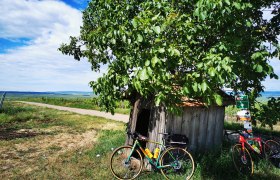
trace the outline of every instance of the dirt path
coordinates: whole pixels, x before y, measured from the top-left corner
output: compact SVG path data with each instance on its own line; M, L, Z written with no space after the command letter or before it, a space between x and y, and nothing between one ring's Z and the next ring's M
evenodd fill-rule
M52 105L41 103L34 102L18 101L19 102L27 104L33 105L50 108L59 110L68 111L80 114L87 115L102 117L113 120L120 121L127 123L129 121L129 117L128 115L120 114L115 113L115 115L112 115L109 113L102 112L94 110L81 109L79 108L66 107L54 105Z

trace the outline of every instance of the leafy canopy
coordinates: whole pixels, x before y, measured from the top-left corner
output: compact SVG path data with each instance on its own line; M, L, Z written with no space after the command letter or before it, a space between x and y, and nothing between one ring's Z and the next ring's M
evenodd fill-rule
M276 98L272 97L271 99L270 97L267 103L259 103L259 108L257 108L253 109L254 117L254 119L260 121L261 125L261 126L265 127L267 125L272 129L273 129L273 125L276 125L280 120L280 97Z
M176 104L180 102L182 97L199 98L209 104L222 104L222 97L217 93L220 88L227 87L246 92L251 92L255 98L263 89L261 82L268 74L272 79L277 77L267 59L279 56L279 46L277 38L279 34L279 8L276 0L263 0L257 1L237 0L233 1L225 0L132 0L123 1L103 0L92 0L83 14L83 23L79 37L70 37L71 41L68 45L63 43L59 49L64 54L73 55L75 59L87 58L91 64L94 71L99 71L103 63L108 66L108 72L95 81L89 82L95 93L99 94L100 103L108 111L113 112L117 101L127 95L133 95L137 94L143 97L152 97L156 105L163 104L172 109ZM263 12L260 10L269 7L274 8L273 17L269 20L265 20L262 16ZM273 50L266 44L264 42L271 44Z

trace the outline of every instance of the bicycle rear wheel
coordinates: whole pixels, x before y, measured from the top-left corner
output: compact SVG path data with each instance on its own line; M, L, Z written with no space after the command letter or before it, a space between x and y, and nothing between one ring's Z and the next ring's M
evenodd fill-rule
M143 159L139 151L135 149L133 153L132 150L133 150L131 146L121 146L114 151L111 157L111 163L110 168L113 175L118 179L124 179L128 180L136 178L140 173L143 167Z
M277 142L273 140L267 140L264 144L264 153L267 160L268 160L274 165L278 167L280 167L280 144Z
M161 169L161 173L168 179L173 179L180 180L182 179L187 180L191 178L194 172L194 161L192 156L189 152L182 148L176 147L172 147L170 148L169 148L165 151L163 153L160 160L160 165L162 166L166 166L166 167Z
M252 175L253 173L253 161L249 152L245 147L243 151L242 149L242 145L240 144L235 144L232 148L232 157L234 165L237 171L242 174L247 175Z

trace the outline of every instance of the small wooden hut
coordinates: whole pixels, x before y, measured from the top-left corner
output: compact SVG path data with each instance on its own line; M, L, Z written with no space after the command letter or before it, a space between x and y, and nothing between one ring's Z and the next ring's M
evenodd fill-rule
M162 132L187 135L189 142L189 149L194 152L200 152L211 151L220 148L222 144L225 110L225 106L230 105L234 103L234 99L225 93L223 94L224 102L222 106L212 105L214 106L206 107L204 103L193 100L185 100L182 105L183 110L181 115L177 115L171 114L167 112L165 107L159 107L153 106L153 104L150 100L139 98L135 102L129 118L128 129L132 132L136 131L152 140L160 142L162 141ZM149 148L150 150L154 150L156 145L151 143L143 144L142 145ZM133 140L129 137L127 137L126 144L132 144Z

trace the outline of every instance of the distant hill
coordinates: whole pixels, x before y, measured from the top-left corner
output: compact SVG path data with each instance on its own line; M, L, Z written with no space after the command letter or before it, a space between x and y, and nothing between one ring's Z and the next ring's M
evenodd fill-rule
M7 97L70 97L68 98L75 97L92 97L97 96L93 94L93 92L74 91L64 91L46 92L39 92L23 91L0 91L0 96L5 92Z
M45 92L41 92L23 91L0 91L0 96L5 92L6 92L8 97L71 97L69 98L78 97L95 97L97 96L93 94L93 92L75 91L60 91L48 92L50 91ZM263 95L259 98L263 99L266 99L270 97L280 97L280 91L266 91L260 94Z

